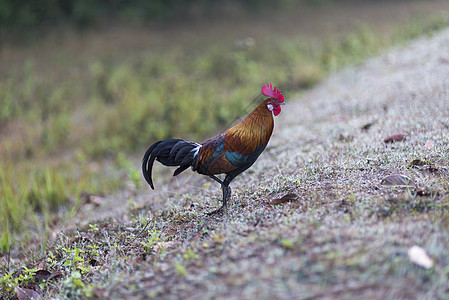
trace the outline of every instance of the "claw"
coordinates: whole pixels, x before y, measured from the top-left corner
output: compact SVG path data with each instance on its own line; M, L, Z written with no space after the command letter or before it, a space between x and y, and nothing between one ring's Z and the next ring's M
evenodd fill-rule
M227 207L224 205L221 206L221 207L211 212L206 213L206 215L213 215L222 211Z
M223 199L217 199L217 200L222 202L222 206L216 210L213 211L205 214L209 215L212 215L222 211L227 208L227 202L230 198L231 197L232 189L228 186L229 182L225 183L221 183L222 187L223 195ZM216 179L216 177L211 176L211 178L216 180L216 181L220 182L220 180Z

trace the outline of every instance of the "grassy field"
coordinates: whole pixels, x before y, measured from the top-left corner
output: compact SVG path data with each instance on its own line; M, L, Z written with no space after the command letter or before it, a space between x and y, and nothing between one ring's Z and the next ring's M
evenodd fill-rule
M344 66L355 65L391 46L424 34L431 34L449 24L448 15L437 13L445 2L432 2L434 7L418 4L406 6L408 15L400 5L365 7L351 12L362 16L351 23L347 21L348 7L332 7L334 13L331 17L325 7L311 9L309 19L296 22L298 27L310 20L309 30L270 31L255 17L235 20L228 34L215 39L226 20L219 20L203 29L200 40L192 39L192 33L206 26L197 23L187 24L181 31L174 26L153 31L147 28L106 28L80 33L67 31L51 34L29 47L3 46L1 54L1 130L0 211L2 230L0 238L2 297L11 297L30 284L43 295L121 297L141 295L174 297L178 294L231 297L294 295L319 298L321 288L336 296L348 289L356 293L374 291L379 285L378 278L387 275L393 280L404 279L398 287L382 290L390 297L408 298L398 290L410 283L430 282L436 296L447 292L441 278L447 276L447 267L424 270L403 265L408 261L400 247L420 240L412 234L430 234L428 245L438 257L444 247L435 241L447 237L447 153L409 147L407 143L385 149L371 144L343 124L342 119L361 126L381 115L382 104L370 110L349 101L336 108L347 114L308 112L317 119L304 118L310 123L301 123L310 135L299 136L299 149L274 143L267 153L281 152L279 161L288 161L287 166L274 167L264 160L244 176L246 183L237 187L237 198L226 216L206 218L201 214L215 205L215 187L200 180L169 187L147 201L136 162L143 151L154 140L174 136L200 140L226 126L238 116L243 115L263 82L273 81L291 98ZM411 176L435 167L438 171L433 178L419 177L417 186L388 190L374 186L386 167ZM117 202L128 202L131 208L117 218L84 217L93 207L106 205L104 195L115 195ZM425 121L400 122L400 114L388 124L381 122L381 128L390 126L392 133L400 129L415 132L428 128ZM34 283L37 270L46 270L63 280ZM269 205L270 201L287 193L294 193L293 202L275 206ZM388 15L401 11L390 23L374 16L379 7ZM60 233L73 218L86 221L80 228ZM436 149L444 149L447 135L432 138ZM291 18L301 19L291 13L285 15L284 23L273 23L273 29L292 22ZM422 159L419 171L408 168L412 159ZM160 177L156 182L159 187L167 184L163 171L157 171ZM271 280L272 294L260 288L260 284ZM432 114L444 112L444 105L439 102ZM143 234L138 234L147 221L148 226ZM235 288L235 294L227 294L230 286ZM332 28L326 29L325 15ZM385 235L385 239L377 240L376 234ZM445 255L439 265L446 266ZM439 130L437 124L427 130ZM364 122L363 111L370 117ZM426 138L415 135L418 142ZM377 251L379 258L370 256Z

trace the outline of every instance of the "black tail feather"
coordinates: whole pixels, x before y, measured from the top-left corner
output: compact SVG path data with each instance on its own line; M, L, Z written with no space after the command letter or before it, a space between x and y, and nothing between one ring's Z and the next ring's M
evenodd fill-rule
M152 168L155 160L167 166L179 166L174 173L175 176L193 165L197 151L193 150L198 147L198 144L178 139L168 139L166 140L157 142L148 148L144 156L142 162L142 171L145 179L153 190L154 188L152 177Z
M192 150L188 147L184 147L180 149L179 150L176 155L175 157L175 161L182 161L185 156L186 158L187 154Z
M154 186L152 180L152 169L154 161L156 157L156 156L152 155L153 151L160 142L160 141L156 143L155 143L151 146L147 150L144 155L142 162L142 172L144 176L145 179L152 189L154 190Z

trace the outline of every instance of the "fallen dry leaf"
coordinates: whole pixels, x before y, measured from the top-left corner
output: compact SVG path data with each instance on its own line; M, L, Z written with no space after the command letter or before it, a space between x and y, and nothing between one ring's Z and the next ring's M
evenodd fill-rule
M43 270L38 270L35 275L35 278L38 282L47 281L58 278L63 276L63 273L61 272L50 272L47 270L45 270L41 269Z
M444 57L440 57L439 60L440 63L443 64L449 64L449 59L448 59Z
M85 191L82 191L81 194L81 199L84 204L92 204L95 206L100 206L104 201L104 197L92 195Z
M54 279L59 278L64 276L65 275L61 272L57 271L58 272L52 272L50 276L48 277L48 281Z
M40 297L39 293L38 293L34 290L26 288L22 288L17 286L14 290L16 293L18 299L20 300L39 299Z
M433 260L429 257L424 249L418 246L415 245L408 249L408 255L410 260L414 263L426 269L428 269L432 268L434 264Z
M382 179L381 183L382 185L393 186L412 186L412 181L407 176L400 174L391 174L393 175L389 175Z
M391 135L384 139L384 142L387 143L391 143L398 142L406 140L407 134L402 133L399 133Z
M425 144L425 147L428 149L432 149L434 146L434 142L430 139L428 139Z
M277 205L282 203L295 201L300 197L297 194L293 193L289 193L278 199L274 199L272 202L273 205Z
M46 270L40 269L42 270L38 270L35 275L35 280L39 282L46 281L47 281L51 274L52 273Z

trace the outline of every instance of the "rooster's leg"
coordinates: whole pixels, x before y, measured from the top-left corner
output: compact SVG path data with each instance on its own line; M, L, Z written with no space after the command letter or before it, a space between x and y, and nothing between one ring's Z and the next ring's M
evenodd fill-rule
M213 175L209 175L210 178L218 182L222 187L223 189L223 181L217 177ZM223 199L217 199L218 201L223 202Z
M230 187L226 186L223 183L221 186L223 193L223 197L222 201L220 198L219 201L221 201L223 203L221 207L211 212L207 213L207 215L212 215L221 211L227 206L227 200L229 195L230 197Z
M230 199L232 191L231 187L229 186L227 186L226 191L226 199Z
M223 185L223 181L217 177L213 175L209 175L210 178L218 182L219 183L221 184L219 185Z
M222 206L216 210L213 211L206 214L210 215L214 214L223 210L227 208L227 201L231 196L232 190L229 186L230 183L234 177L230 177L228 174L225 178L225 180L221 182L221 186L223 193L223 198L222 202L223 202ZM217 181L217 182L222 181L220 180L214 176Z

